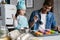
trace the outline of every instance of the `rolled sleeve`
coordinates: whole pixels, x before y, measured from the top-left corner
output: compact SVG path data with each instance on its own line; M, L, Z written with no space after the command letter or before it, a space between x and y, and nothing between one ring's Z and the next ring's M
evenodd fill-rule
M52 20L52 26L55 27L56 27L56 22L54 14L53 13Z
M35 12L32 12L29 20L29 23L34 21Z

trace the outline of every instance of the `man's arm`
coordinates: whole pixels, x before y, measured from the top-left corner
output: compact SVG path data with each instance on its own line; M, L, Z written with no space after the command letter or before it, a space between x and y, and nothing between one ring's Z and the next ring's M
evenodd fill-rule
M34 23L34 17L33 19L34 15L35 12L32 12L29 20L29 27L32 27Z
M35 13L35 11L33 12L32 13L30 17L29 24L30 27L33 27L35 23L36 23L38 19Z
M52 18L51 16L52 24L53 25L51 25L54 30L57 30L56 22L55 17L53 12L52 14Z

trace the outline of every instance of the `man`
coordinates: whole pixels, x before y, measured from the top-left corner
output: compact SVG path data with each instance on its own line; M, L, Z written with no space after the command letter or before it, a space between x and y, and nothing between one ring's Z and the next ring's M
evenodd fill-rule
M44 3L41 9L39 10L37 10L33 11L30 17L29 23L31 30L42 30L51 29L56 30L57 29L55 17L53 12L50 12L50 11L53 6L51 2L50 3L48 2L44 2Z

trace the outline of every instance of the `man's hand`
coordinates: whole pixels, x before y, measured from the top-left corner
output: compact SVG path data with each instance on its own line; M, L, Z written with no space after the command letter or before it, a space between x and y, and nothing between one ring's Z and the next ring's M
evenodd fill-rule
M58 30L60 33L60 26L58 26Z
M32 26L33 28L35 21L36 23L38 21L38 17L36 16L34 16L34 21L29 23L31 28Z
M36 16L34 16L34 22L37 22L38 21L38 17Z
M54 30L58 30L56 31L60 32L60 26L57 26L57 28L56 26Z
M53 30L57 31L58 29L57 25Z

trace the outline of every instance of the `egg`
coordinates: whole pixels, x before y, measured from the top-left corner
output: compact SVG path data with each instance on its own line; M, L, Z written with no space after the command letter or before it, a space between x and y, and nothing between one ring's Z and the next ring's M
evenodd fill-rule
M35 35L38 36L42 36L44 34L40 32L35 32Z
M51 35L51 32L45 32L46 35Z

